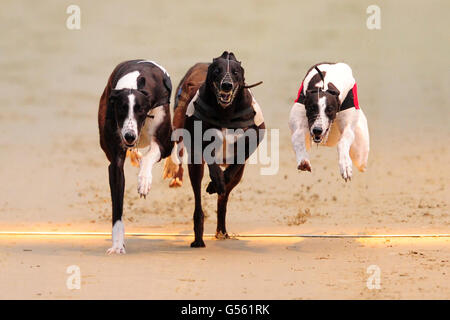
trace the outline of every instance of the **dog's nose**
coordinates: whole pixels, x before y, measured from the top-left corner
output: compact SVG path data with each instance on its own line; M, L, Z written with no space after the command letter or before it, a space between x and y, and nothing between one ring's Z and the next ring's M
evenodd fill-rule
M131 144L135 141L136 137L134 133L130 132L126 132L128 133L125 133L124 137L127 143Z
M312 130L313 134L317 136L321 135L323 131L322 128L316 127L315 126Z
M227 92L232 90L233 86L233 84L229 82L222 82L221 85L221 90L225 91Z

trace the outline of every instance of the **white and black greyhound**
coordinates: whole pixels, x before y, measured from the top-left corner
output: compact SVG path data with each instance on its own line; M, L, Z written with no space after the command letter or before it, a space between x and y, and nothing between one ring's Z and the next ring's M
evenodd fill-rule
M310 68L301 84L297 97L290 113L289 125L292 135L291 139L296 156L298 170L305 171L311 171L311 165L307 151L311 146L311 141L319 145L332 146L337 145L340 173L345 181L351 180L352 174L352 162L362 173L366 169L369 151L369 136L367 120L358 102L357 91L357 86L350 67L344 63L320 63Z

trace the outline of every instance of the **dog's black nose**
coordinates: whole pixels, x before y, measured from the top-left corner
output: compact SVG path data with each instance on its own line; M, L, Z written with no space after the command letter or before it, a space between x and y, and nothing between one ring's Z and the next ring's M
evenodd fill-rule
M315 126L312 130L313 134L317 136L321 135L323 131L322 128L316 127Z
M222 82L221 85L221 90L225 91L227 92L232 90L233 86L233 84L229 82Z
M127 143L131 144L135 141L136 137L134 133L130 132L126 132L128 133L125 133L124 137Z

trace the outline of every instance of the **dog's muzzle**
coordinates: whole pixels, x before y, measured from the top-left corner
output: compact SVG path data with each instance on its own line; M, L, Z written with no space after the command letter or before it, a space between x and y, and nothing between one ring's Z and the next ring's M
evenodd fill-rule
M123 137L123 141L126 147L131 148L135 146L136 144L137 137L135 133L131 131L129 131L125 133Z
M328 134L330 129L330 125L326 130L322 130L324 129L320 127L313 127L311 130L311 135L314 142L318 144L321 143Z
M224 81L220 84L220 88L219 89L217 85L215 85L216 89L216 97L218 101L218 102L222 107L226 107L232 104L235 94L237 90L237 86L234 86L233 83Z
M310 131L312 131L312 135L314 142L319 143L322 141L323 135L322 137L323 129L320 127L315 127Z

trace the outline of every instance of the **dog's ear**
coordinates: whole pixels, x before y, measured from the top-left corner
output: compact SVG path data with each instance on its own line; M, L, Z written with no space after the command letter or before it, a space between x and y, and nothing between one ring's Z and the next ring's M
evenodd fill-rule
M110 93L108 101L108 104L113 105L116 101L119 96L121 90L117 90L113 89Z
M316 87L314 87L314 88L306 90L306 96L307 96L314 93L318 93L320 90L320 88Z
M340 93L340 92L336 87L335 85L330 82L329 84L328 82L328 87L327 92L337 97L339 97Z
M241 61L238 61L233 52L230 52L229 54L229 58L231 61L235 61L236 62L240 65L241 65Z
M146 81L147 80L143 77L140 77L137 81L137 89L140 90L145 87Z
M224 51L221 56L217 57L218 58L213 58L213 63L217 61L218 59L225 58L223 59L227 58L229 53L227 52L229 51Z
M115 114L114 109L115 111L114 105L118 99L119 98L120 90L112 90L109 95L107 102L106 117L108 119L113 119L115 118Z
M139 89L138 91L147 97L149 96L149 94L146 90L142 89Z

